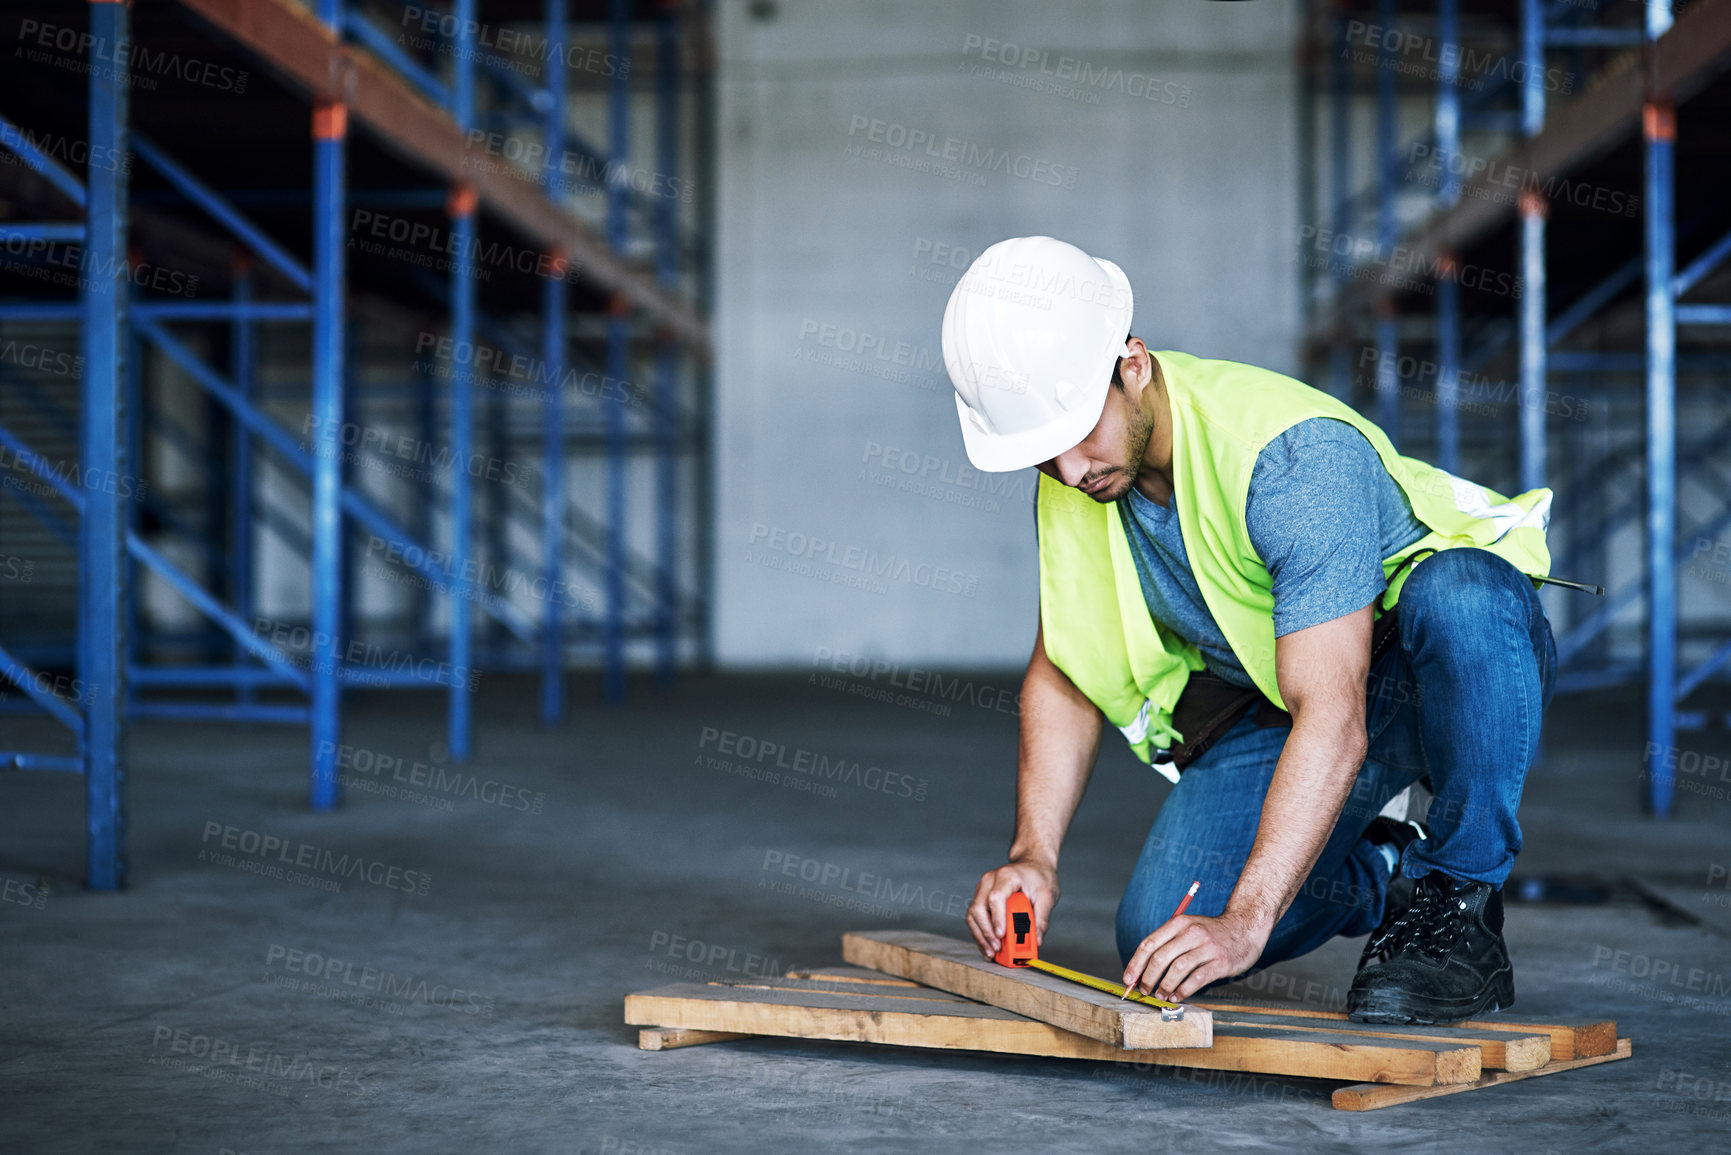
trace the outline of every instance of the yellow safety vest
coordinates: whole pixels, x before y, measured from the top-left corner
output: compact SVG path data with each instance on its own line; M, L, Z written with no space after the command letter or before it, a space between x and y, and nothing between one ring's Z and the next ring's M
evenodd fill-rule
M1164 351L1155 353L1167 387L1172 423L1173 494L1187 556L1207 607L1245 671L1271 701L1284 706L1275 675L1272 577L1251 544L1245 517L1250 479L1259 454L1272 439L1302 421L1325 416L1350 423L1368 439L1430 534L1382 561L1392 586L1385 600L1392 606L1413 567L1401 564L1417 552L1473 546L1495 552L1529 575L1548 575L1550 559L1545 537L1552 491L1540 488L1510 499L1418 460L1399 455L1381 429L1343 403L1292 378L1243 364ZM1169 633L1151 619L1118 510L1042 475L1037 495L1041 618L1046 654L1123 734L1142 761L1184 739L1170 722L1190 672L1204 667L1196 647Z

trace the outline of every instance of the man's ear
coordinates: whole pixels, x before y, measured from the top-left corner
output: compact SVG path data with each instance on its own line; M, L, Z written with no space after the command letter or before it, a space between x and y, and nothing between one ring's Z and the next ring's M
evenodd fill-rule
M1127 382L1133 382L1139 390L1147 387L1152 378L1152 366L1151 357L1144 342L1139 338L1132 336L1126 340L1128 373Z

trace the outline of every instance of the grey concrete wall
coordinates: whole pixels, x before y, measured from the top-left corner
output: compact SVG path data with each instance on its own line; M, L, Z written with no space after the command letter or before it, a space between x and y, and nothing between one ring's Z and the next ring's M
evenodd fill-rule
M1297 227L1295 6L1285 0L1043 3L798 0L722 0L720 17L716 598L716 655L728 666L809 665L831 653L947 667L1025 662L1037 619L1031 496L1037 474L979 475L967 468L939 343L947 294L975 253L1007 235L1048 233L1120 262L1136 287L1135 331L1152 345L1294 369L1298 324L1294 243Z

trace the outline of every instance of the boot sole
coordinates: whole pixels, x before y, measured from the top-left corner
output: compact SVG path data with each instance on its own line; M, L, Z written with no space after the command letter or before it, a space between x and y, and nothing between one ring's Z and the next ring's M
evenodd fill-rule
M1443 1025L1506 1009L1514 1004L1512 969L1505 969L1495 975L1480 994L1469 1000L1436 1000L1398 989L1386 989L1369 991L1349 1013L1349 1021L1388 1025Z

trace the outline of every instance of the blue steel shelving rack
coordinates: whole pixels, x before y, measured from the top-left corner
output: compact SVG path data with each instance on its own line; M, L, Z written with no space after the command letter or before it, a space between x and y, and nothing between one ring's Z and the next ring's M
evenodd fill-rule
M1349 398L1354 381L1349 347L1357 334L1368 334L1377 359L1372 386L1376 417L1398 443L1414 440L1412 425L1403 425L1399 377L1404 319L1429 325L1420 348L1437 366L1429 456L1451 473L1461 470L1460 382L1514 348L1522 402L1514 407L1517 488L1557 485L1574 516L1554 561L1563 577L1588 564L1606 572L1605 542L1619 524L1642 523L1646 535L1640 578L1612 589L1602 605L1567 606L1568 629L1559 631L1560 691L1645 681L1648 751L1674 751L1677 729L1706 726L1707 712L1682 708L1684 700L1731 664L1731 639L1719 641L1690 670L1679 672L1678 568L1688 541L1721 533L1731 524L1731 503L1678 535L1679 469L1695 469L1712 486L1710 459L1726 442L1724 427L1678 451L1678 375L1731 372L1731 358L1709 353L1678 357L1676 328L1731 324L1731 305L1678 303L1731 257L1731 233L1708 242L1679 272L1674 198L1675 82L1711 74L1731 47L1731 22L1724 4L1696 6L1674 19L1669 0L1643 0L1634 23L1595 25L1596 9L1560 0L1522 0L1514 36L1518 54L1502 80L1462 96L1459 0L1435 0L1430 35L1421 37L1436 80L1427 129L1403 149L1395 134L1400 109L1395 54L1408 41L1396 0L1377 0L1374 15L1356 13L1343 1L1308 9L1305 125L1313 140L1326 113L1328 156L1321 197L1309 190L1316 174L1306 174L1308 202L1324 204L1336 235L1374 234L1373 262L1403 243L1429 273L1435 304L1428 317L1398 318L1394 292L1364 291L1353 281L1371 262L1334 261L1323 274L1305 273L1303 291L1313 361L1332 391ZM1514 165L1545 153L1549 51L1617 48L1639 54L1637 69L1614 61L1589 112L1614 108L1618 90L1639 84L1638 116L1583 129L1584 94L1559 106L1573 116L1551 154L1559 167L1581 164L1588 153L1624 133L1638 134L1643 150L1642 250L1561 308L1552 307L1546 246L1549 208L1536 185L1522 187L1515 206L1520 294L1512 324L1482 326L1476 348L1464 349L1456 234L1463 219L1462 132L1503 133L1511 142L1497 157ZM1639 454L1600 455L1560 478L1550 458L1544 399L1550 381L1562 377L1597 392L1604 405L1617 396L1616 375L1640 374L1645 424ZM1563 340L1639 288L1645 343L1637 353L1564 350ZM1355 149L1350 126L1356 90L1349 30L1375 27L1374 139L1368 150ZM1645 661L1607 661L1604 642L1614 618L1645 602ZM1662 755L1646 761L1646 805L1659 818L1671 812L1676 786L1671 761ZM1417 145L1439 159L1440 177L1432 190L1400 188L1401 157ZM1628 465L1645 466L1641 497L1614 503L1604 487ZM1365 188L1352 185L1353 159L1367 150L1370 176ZM1321 51L1331 60L1327 86L1314 76ZM1596 488L1595 500L1567 502L1573 487Z
M679 455L695 449L702 478L702 373L708 338L698 315L679 303L696 250L700 287L705 251L682 235L676 203L635 193L617 172L629 162L632 87L624 68L616 68L608 92L608 139L605 154L569 133L564 69L548 68L539 87L496 67L488 124L514 123L501 106L516 98L555 159L569 147L605 166L606 242L616 262L589 255L590 277L612 292L607 309L604 368L617 381L630 381L638 317L656 318L648 429L630 427L621 398L604 404L601 429L571 427L562 387L547 388L537 402L540 422L539 574L549 592L537 620L471 580L475 498L466 468L451 471L449 557L442 567L428 557L427 522L411 533L349 483L338 431L363 393L349 377L345 217L350 203L345 154L351 112L337 83L313 92L312 263L305 268L238 208L154 144L129 133L125 71L91 69L89 130L92 155L135 155L244 247L227 302L130 299L126 276L128 179L123 168L92 166L86 183L31 146L27 133L8 132L11 150L84 212L85 222L0 225L0 236L83 242L89 265L109 275L85 278L80 302L0 302L0 321L77 321L84 337L79 468L84 475L124 477L144 434L190 440L163 415L148 412L140 363L146 343L184 371L235 424L227 454L212 440L206 457L233 474L208 478L207 509L226 498L233 515L225 603L146 540L116 493L72 487L2 423L0 439L78 512L78 671L89 693L77 708L41 687L31 667L0 646L0 673L78 738L77 758L0 750L0 768L82 772L87 784L89 886L112 890L124 885L124 727L129 716L309 723L309 799L316 811L336 806L342 687L354 680L379 685L379 671L354 671L340 657L353 620L343 538L350 524L400 546L420 548L414 570L450 605L449 664L454 672L476 668L475 607L500 624L521 648L488 650L488 667L537 670L543 722L562 720L565 668L581 621L550 593L570 567L574 516L565 481L568 455L600 449L605 460L605 515L596 567L605 595L597 633L606 701L624 698L628 638L648 636L659 681L669 680L692 633L699 658L705 650L703 597L680 588ZM478 122L477 75L492 65L476 50L477 0L454 0L447 84L343 0L317 0L316 17L331 39L371 52L466 132ZM311 649L304 664L252 631L251 537L261 527L303 547L311 559ZM135 568L154 573L216 624L233 659L227 664L155 666L144 663ZM257 325L286 322L312 326L310 450L265 413L253 387ZM654 14L656 164L664 178L676 173L681 152L684 37L708 12L666 0ZM311 533L302 534L264 515L255 502L254 442L311 481ZM626 545L626 456L636 446L654 451L655 556L645 560ZM475 264L459 258L446 286L452 344L484 336L514 350L514 334L480 310ZM561 382L572 357L567 284L543 277L540 326L547 381ZM454 460L468 461L477 429L473 374L452 372L446 397ZM229 324L233 360L226 376L169 330L176 321ZM453 759L469 756L473 737L471 680L441 675L449 694L447 746ZM469 254L481 204L475 187L459 177L444 195L458 254ZM129 40L127 4L90 0L91 33L98 44ZM306 301L258 301L252 288L254 263L263 263L307 295ZM607 31L615 60L629 59L635 24L628 0L612 0ZM135 689L229 689L231 703L140 698ZM653 268L640 274L625 262L640 216L654 251ZM546 44L564 44L567 0L545 0ZM264 687L296 688L309 698L306 706L256 700ZM538 180L548 209L559 211L558 173L550 163ZM635 568L649 611L633 615L626 577ZM222 0L186 0L201 16L224 15ZM431 381L419 382L424 428L432 423ZM66 526L31 499L30 511L66 538ZM681 403L681 382L696 373L696 405ZM166 509L154 509L171 529L196 534ZM425 676L405 672L393 685L427 685ZM567 245L550 245L549 260L572 259ZM488 526L495 549L505 533Z
M0 647L0 671L34 703L71 730L80 752L74 757L0 751L0 764L25 769L82 772L86 789L86 882L94 889L117 889L125 884L124 643L123 560L129 545L118 486L103 485L101 479L126 477L128 466L123 435L127 338L127 180L119 165L92 164L86 184L25 141L17 145L18 156L84 212L86 222L4 226L1 236L83 244L79 300L76 305L42 305L11 310L11 314L43 320L82 317L83 395L78 433L80 483L96 477L98 485L71 485L11 431L0 427L0 440L77 512L79 634L76 645L77 683L82 686L71 705L16 657ZM128 76L124 59L89 71L89 143L92 155L121 156L127 148ZM103 2L90 5L90 33L97 43L115 44L127 39L129 12L123 3Z

